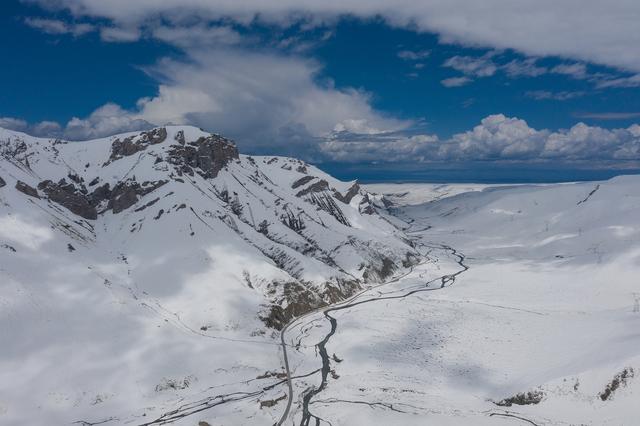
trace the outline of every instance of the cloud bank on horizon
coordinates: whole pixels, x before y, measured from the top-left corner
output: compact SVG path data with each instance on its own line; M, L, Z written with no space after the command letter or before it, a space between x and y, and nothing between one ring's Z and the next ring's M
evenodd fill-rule
M190 124L235 137L249 152L294 155L317 161L439 161L492 160L550 161L599 160L640 161L640 125L609 128L578 123L567 129L534 129L524 120L495 111L471 129L444 137L424 129L430 118L388 112L377 106L377 94L358 87L336 85L333 80L322 75L324 64L314 57L314 47L331 37L334 26L343 19L381 20L388 26L414 32L436 34L440 46L460 46L468 50L448 56L439 67L454 73L438 81L444 89L454 91L498 76L508 82L551 75L581 82L598 91L640 87L640 33L636 28L640 15L640 2L625 0L607 2L570 0L559 2L549 0L518 2L495 0L476 2L461 0L421 1L346 0L321 2L305 0L258 1L204 0L129 1L69 0L27 0L41 7L44 15L25 17L24 24L47 35L79 38L96 35L106 43L132 43L150 39L170 46L180 53L161 57L143 70L158 83L156 96L141 97L134 108L126 109L112 102L101 106L85 118L74 117L63 125L53 121L33 123L11 116L0 118L0 126L39 135L81 140L165 124ZM588 96L587 90L553 90L532 87L523 97L532 101L570 101ZM417 77L433 54L432 50L398 47L397 58L413 69L407 76ZM638 111L608 112L576 113L576 119L620 120L639 117ZM549 56L556 59L554 63L544 62ZM505 49L517 54L504 56Z

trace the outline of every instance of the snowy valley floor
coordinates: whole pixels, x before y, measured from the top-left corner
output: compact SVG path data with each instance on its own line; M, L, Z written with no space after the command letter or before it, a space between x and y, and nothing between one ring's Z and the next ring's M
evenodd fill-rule
M346 305L326 311L335 322L334 334L329 319L321 313L305 317L287 330L288 342L300 347L289 354L295 375L322 367L323 353L315 344L323 341L329 361L326 383L318 376L294 380L294 397L290 417L282 424L381 424L487 425L504 424L567 425L634 425L640 417L638 401L640 364L640 280L640 178L624 177L601 183L490 188L476 187L459 191L455 186L411 185L408 191L413 205L395 207L391 212L409 225L407 231L430 259L401 280L368 291ZM520 395L519 401L498 402ZM419 198L438 201L421 204ZM401 184L392 192L403 194ZM462 257L444 247L454 247ZM366 188L376 193L376 185ZM313 394L307 404L304 397Z

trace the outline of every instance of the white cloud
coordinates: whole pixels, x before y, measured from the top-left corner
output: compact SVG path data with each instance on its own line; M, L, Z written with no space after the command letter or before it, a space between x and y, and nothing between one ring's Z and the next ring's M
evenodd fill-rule
M242 40L240 34L232 28L225 26L210 26L200 23L196 25L186 26L174 26L162 25L152 28L152 36L157 39L182 48L201 48L208 45L211 46L230 45L239 44Z
M336 122L331 132L317 137L310 133L306 125L299 121L291 121L278 128L264 127L263 140L238 140L243 152L265 150L271 154L302 154L306 158L356 163L361 162L461 162L474 161L569 162L573 161L590 162L595 165L603 161L640 161L640 125L634 124L627 128L609 129L579 123L567 130L540 130L530 127L526 121L501 114L490 115L469 131L459 133L446 140L432 134L407 134L405 130L387 130L382 124L389 124L388 120L374 115L369 119L349 119ZM97 110L86 119L73 118L61 132L66 138L79 140L101 137L118 133L149 128L150 124L140 118L145 112L128 112L113 104L107 104ZM11 118L0 118L0 126L34 133L35 126L29 126L22 120ZM60 133L59 125L49 123L50 129ZM276 141L284 143L277 146ZM228 114L221 117L231 118ZM317 129L325 130L324 126Z
M442 146L439 152L439 156L447 158L460 160L469 159L473 160L527 158L535 157L540 151L544 143L545 132L536 130L530 127L524 120L507 117L501 114L487 116L472 130L454 135L447 143Z
M597 87L600 88L621 88L640 87L640 74L636 74L628 77L617 78L613 79L604 79L598 82Z
M42 121L37 123L30 128L30 133L36 136L40 136L59 135L62 129L59 123L52 121Z
M536 77L544 74L548 72L547 68L538 66L536 63L537 59L535 58L527 58L523 60L513 60L501 67L506 73L510 77Z
M409 50L403 50L397 53L398 57L404 60L415 61L427 58L430 54L430 51L428 50L413 51Z
M100 28L100 36L103 41L110 42L133 42L139 40L142 34L140 30L136 27L114 26L105 26Z
M235 49L220 49L201 51L189 51L189 61L164 60L148 71L161 82L158 96L140 99L135 117L155 124L174 123L187 123L222 133L241 141L243 147L260 150L285 148L304 150L304 144L315 144L314 138L327 136L339 125L351 131L378 132L397 130L406 127L410 122L388 117L372 108L369 94L355 89L336 89L330 81L320 83L315 80L320 67L316 62L297 57ZM289 147L292 136L301 146Z
M582 63L574 63L572 64L561 64L556 66L551 69L551 72L559 74L564 74L576 79L585 79L589 77L587 70L587 66Z
M322 151L333 160L351 162L372 161L385 162L417 162L516 161L538 162L545 161L590 161L596 164L601 161L640 160L640 125L633 125L625 129L606 129L579 123L567 130L538 130L531 127L523 120L497 114L486 117L471 130L456 134L447 140L440 140L436 135L425 135L405 136L394 134L372 135L362 135L338 134L321 145Z
M596 113L582 113L574 115L579 118L593 119L602 120L624 120L636 118L640 118L640 112L600 112Z
M452 68L463 73L467 76L478 77L488 77L494 75L498 68L496 64L491 60L491 53L488 55L484 55L479 57L465 56L459 56L457 55L447 59L443 64L443 66Z
M4 128L6 129L24 132L29 129L29 125L26 120L10 117L0 117L0 128Z
M27 17L24 22L29 26L48 34L60 35L65 34L70 34L76 37L84 35L95 30L95 28L92 24L84 23L69 23L61 20Z
M585 96L587 92L581 91L563 91L555 92L544 90L537 90L533 91L529 91L525 93L525 96L538 100L556 100L563 101L580 97Z
M0 128L23 132L36 136L47 136L56 137L61 134L61 127L57 122L51 121L42 121L32 125L25 120L11 117L0 117Z
M501 49L514 49L528 56L547 56L552 55L607 65L640 72L640 57L637 53L640 45L640 32L636 29L640 16L640 3L635 0L615 0L604 2L597 0L546 0L519 2L500 0L471 1L467 0L440 0L424 1L406 0L395 2L384 0L328 0L321 2L313 0L283 0L275 1L253 0L165 0L161 2L149 0L30 0L51 7L66 7L77 16L90 16L110 19L121 24L139 24L155 16L172 17L197 16L210 20L229 19L246 24L256 19L285 26L304 18L309 22L325 22L335 20L337 16L350 15L363 18L382 17L392 25L438 33L443 41Z
M441 84L446 87L458 87L463 86L473 81L469 78L464 76L462 77L454 77L448 78L441 80Z
M434 135L420 135L401 137L390 135L376 135L368 137L347 134L345 135L335 135L320 144L320 149L324 155L333 161L348 162L404 162L409 161L416 162L428 160L425 156L437 148L439 139Z
M109 136L118 133L148 129L153 126L150 123L121 108L120 106L109 103L97 109L85 119L75 117L70 120L65 127L63 132L63 136L68 139L77 140L83 140Z

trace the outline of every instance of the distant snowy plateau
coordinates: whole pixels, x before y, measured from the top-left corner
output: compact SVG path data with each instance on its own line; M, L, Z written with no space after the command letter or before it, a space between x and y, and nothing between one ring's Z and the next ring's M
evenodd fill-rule
M360 425L640 425L640 176L622 176L605 182L510 186L401 184L367 185L339 181L296 158L243 156L229 139L188 126L171 126L84 142L41 139L0 128L0 425Z

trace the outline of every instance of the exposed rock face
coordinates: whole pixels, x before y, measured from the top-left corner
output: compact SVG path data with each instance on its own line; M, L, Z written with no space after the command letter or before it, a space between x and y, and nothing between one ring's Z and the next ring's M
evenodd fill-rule
M295 215L290 209L286 208L284 213L280 217L281 222L294 231L299 232L305 228L304 222L300 214Z
M397 269L397 265L389 258L381 254L379 256L379 262L370 264L366 269L363 274L363 278L367 281L374 281L381 282L393 274Z
M295 181L291 186L292 189L295 189L301 186L306 184L315 178L312 176L305 176Z
M620 386L627 386L627 382L634 377L634 368L630 367L625 368L619 373L615 375L611 382L608 383L604 391L599 394L600 399L603 401L609 400L612 396Z
M167 138L167 132L165 128L157 128L147 132L143 132L139 135L126 138L124 140L116 139L112 144L109 162L114 161L123 157L133 155L145 149L150 145L161 143Z
M41 198L40 197L36 189L21 181L17 181L15 187L17 190L29 196L37 198Z
M144 182L142 185L135 181L131 180L129 181L121 182L116 185L111 192L107 209L112 209L114 214L122 212L135 204L139 200L138 196L143 196L153 191L169 181L164 180L153 182Z
M363 198L359 205L359 211L361 214L365 214L372 215L376 213L375 209L368 195L368 194L363 197Z
M0 179L0 188L4 187L6 184L6 183L2 178L1 176Z
M107 201L106 209L112 209L114 214L120 213L137 203L141 197L169 182L165 180L153 182L145 182L141 184L134 180L120 182L112 190L109 184L105 184L97 188L89 194L83 184L77 186L63 179L57 183L47 180L40 183L37 188L45 193L50 200L66 208L72 212L86 219L95 220L98 215L98 207L103 201Z
M329 184L326 180L321 179L296 193L296 196L302 198L335 217L338 221L346 226L351 226L348 220L336 202L331 194ZM305 176L292 184L292 188L294 189L303 185L316 178L309 176ZM333 190L334 194L338 194L337 191Z
M282 285L284 289L282 300L277 301L277 303L269 306L267 311L260 315L260 319L264 322L266 326L280 331L292 318L302 315L311 311L345 299L356 293L361 287L357 281L339 281L334 283L326 283L326 289L323 293L319 294L295 282L291 282L281 283L275 282L270 285L275 286Z
M359 194L360 190L360 186L357 182L352 185L344 196L338 192L336 191L334 194L335 198L336 198L340 201L346 204L349 204L353 198L354 197Z
M60 182L55 183L50 180L45 180L38 185L38 189L42 190L48 197L52 201L63 206L73 213L87 219L93 220L97 219L97 211L95 206L90 202L83 185L82 189L78 189L73 183L68 183L63 178Z
M536 390L526 392L522 393L519 393L513 396L494 403L499 406L511 407L513 404L517 405L528 405L537 404L541 402L544 397L544 392Z
M199 138L196 142L192 142L179 146L173 146L169 152L169 156L168 161L176 166L179 174L185 173L193 177L194 169L204 178L214 178L230 161L240 158L235 144L227 139L217 135L211 135L211 136Z
M302 197L309 194L316 192L322 192L328 189L329 185L327 181L325 180L318 180L320 181L314 183L310 185L306 188L300 191L295 195L298 197Z
M184 131L181 130L177 132L174 139L183 146L185 144L185 140Z

